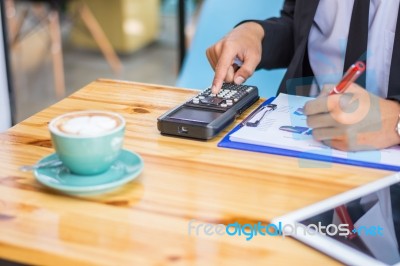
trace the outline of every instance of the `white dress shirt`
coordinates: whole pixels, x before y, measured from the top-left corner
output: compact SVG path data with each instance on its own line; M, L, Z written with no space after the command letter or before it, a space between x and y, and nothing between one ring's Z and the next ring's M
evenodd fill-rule
M337 84L340 80L343 74L343 68L350 24L354 0L320 0L310 33L308 43L308 49L310 64L313 71L316 77L316 85L310 94L314 96L318 94L318 90L326 84ZM400 0L371 0L369 18L369 26L367 56L367 68L366 89L370 92L381 97L386 97L388 89L390 69L397 18Z

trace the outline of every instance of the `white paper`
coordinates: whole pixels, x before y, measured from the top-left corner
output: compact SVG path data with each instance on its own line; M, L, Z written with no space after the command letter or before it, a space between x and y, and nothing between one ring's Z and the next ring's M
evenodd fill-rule
M355 160L367 163L375 163L396 166L400 166L400 147L396 146L386 149L378 151L346 152L333 149L313 139L311 129L307 128L306 117L302 112L304 104L313 98L309 97L281 94L272 102L277 105L277 109L266 114L261 121L258 127L252 127L244 126L230 136L230 141L280 148L340 158Z

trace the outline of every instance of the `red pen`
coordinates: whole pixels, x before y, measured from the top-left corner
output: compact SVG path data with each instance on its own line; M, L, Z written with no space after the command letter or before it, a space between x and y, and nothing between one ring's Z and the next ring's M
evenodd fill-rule
M335 209L338 216L342 223L347 224L350 232L347 238L351 240L357 237L357 234L354 232L353 231L355 227L351 219L346 206L345 205L341 205L335 208Z
M335 209L338 216L342 224L347 224L348 226L349 233L350 234L345 237L352 242L355 245L367 254L371 256L373 256L371 252L360 237L358 237L358 235L357 230L354 230L355 228L352 220L347 209L346 205L341 205L335 208Z
M340 82L331 90L330 95L334 94L338 94L344 92L349 86L352 83L365 71L366 67L365 63L361 61L357 61L357 62L350 66L350 67L344 75Z

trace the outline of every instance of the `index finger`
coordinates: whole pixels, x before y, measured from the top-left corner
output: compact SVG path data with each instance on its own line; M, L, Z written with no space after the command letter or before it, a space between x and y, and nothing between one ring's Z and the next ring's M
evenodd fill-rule
M226 50L223 50L215 68L215 73L212 85L212 89L213 93L218 93L218 92L221 88L224 81L227 75L229 68L232 66L234 58L236 57L236 53L229 49L224 49Z
M320 93L319 97L326 96L330 95L331 91L334 89L335 85L333 84L325 84L322 89Z

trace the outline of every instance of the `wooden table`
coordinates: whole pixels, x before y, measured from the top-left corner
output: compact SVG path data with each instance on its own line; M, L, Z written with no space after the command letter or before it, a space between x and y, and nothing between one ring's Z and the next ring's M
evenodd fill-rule
M268 236L256 237L247 242L243 237L188 235L189 221L195 219L197 223L229 224L236 221L242 224L261 222L267 224L272 218L390 174L390 172L335 164L325 168L307 167L296 158L218 148L217 143L226 132L207 142L160 136L156 126L156 119L164 112L194 95L196 91L154 85L107 80L98 80L56 104L40 112L0 135L0 258L14 261L44 265L248 265L307 264L314 263L319 265L338 264L334 260L292 239ZM92 197L74 197L61 194L44 187L35 180L32 174L18 171L20 165L34 163L44 156L54 152L46 124L56 116L67 112L87 109L103 109L121 113L128 122L124 147L137 152L143 157L145 164L144 170L138 179L109 194Z

